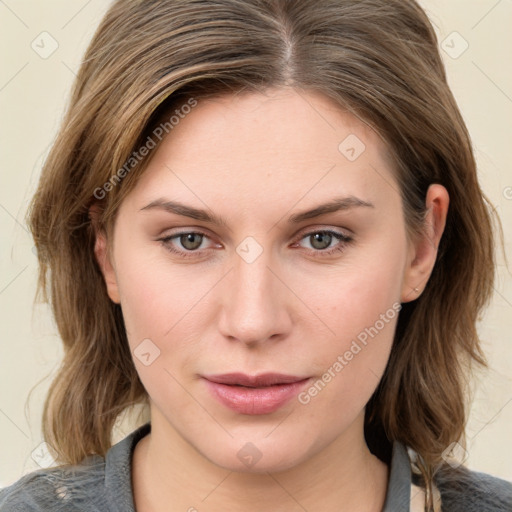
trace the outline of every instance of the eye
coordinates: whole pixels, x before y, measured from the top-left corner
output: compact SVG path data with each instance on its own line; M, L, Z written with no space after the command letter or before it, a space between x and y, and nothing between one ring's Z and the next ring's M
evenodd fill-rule
M164 246L168 250L183 257L194 257L199 250L205 249L203 243L210 238L205 233L192 231L177 233L158 239Z
M310 248L305 247L311 252L314 257L323 257L328 256L345 249L347 245L353 241L351 237L341 232L330 230L317 230L302 235L298 242L294 243L292 247L304 247L303 240L310 244ZM201 252L213 249L207 246L208 235L204 233L195 231L186 231L177 233L158 239L167 250L184 258L191 257L199 257ZM219 243L216 247L222 247Z
M194 250L199 249L203 241L204 236L199 233L193 232L179 235L179 241L182 246L188 250Z
M296 245L305 246L300 243L304 240L310 244L311 250L315 256L320 256L330 255L338 251L343 251L349 243L353 241L353 239L345 234L344 233L331 230L320 230L312 232L304 234Z

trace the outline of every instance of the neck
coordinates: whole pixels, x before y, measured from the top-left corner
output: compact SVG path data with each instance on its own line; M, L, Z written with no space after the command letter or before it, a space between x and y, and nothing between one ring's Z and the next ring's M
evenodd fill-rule
M313 457L285 471L256 473L231 471L213 463L198 452L161 416L152 412L151 419L151 433L138 442L134 451L132 473L135 505L137 512L184 511L191 512L237 510L248 512L266 510L285 512L292 510L303 510L328 512L332 511L381 512L385 500L389 468L369 452L364 439L363 429L364 413L354 423L349 430Z

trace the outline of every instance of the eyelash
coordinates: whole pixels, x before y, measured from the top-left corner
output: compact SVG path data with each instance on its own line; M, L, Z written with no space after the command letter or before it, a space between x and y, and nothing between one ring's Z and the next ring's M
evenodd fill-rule
M316 250L308 250L313 253L314 257L321 258L326 256L330 256L338 252L343 252L348 244L353 243L353 238L343 233L327 229L325 230L318 230L309 232L302 235L295 244L310 236L321 233L331 235L341 243L330 249ZM174 248L169 242L174 239L187 234L196 234L208 238L207 234L200 231L183 231L169 236L158 239L166 249L173 253L177 254L184 258L193 258L198 254L199 250L192 251L188 250L181 251Z

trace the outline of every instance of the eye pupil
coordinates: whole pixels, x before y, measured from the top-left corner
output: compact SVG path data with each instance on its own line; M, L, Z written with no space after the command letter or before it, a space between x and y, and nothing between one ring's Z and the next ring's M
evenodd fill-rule
M184 248L190 250L194 250L200 247L202 240L203 235L196 233L188 233L180 236L180 242Z
M328 234L330 233L325 233L320 232L318 233L312 234L310 238L311 240L311 244L314 248L319 250L327 248L330 244L332 240L332 235Z

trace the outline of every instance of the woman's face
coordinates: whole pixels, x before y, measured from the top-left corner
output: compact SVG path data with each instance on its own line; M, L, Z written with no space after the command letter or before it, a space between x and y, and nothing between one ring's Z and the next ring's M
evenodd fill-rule
M253 93L198 102L174 127L158 148L147 170L121 205L113 233L111 259L103 266L110 297L121 304L134 363L151 400L153 429L180 440L217 465L239 471L274 471L290 468L317 455L334 442L357 445L362 438L363 410L385 370L401 303L418 297L413 288L422 285L425 276L415 268L416 250L407 239L399 189L380 137L355 117L341 111L322 95L282 89L263 95ZM273 380L250 380L267 373L280 374ZM100 236L96 251L101 261L103 248ZM218 376L235 373L246 375L223 378Z

